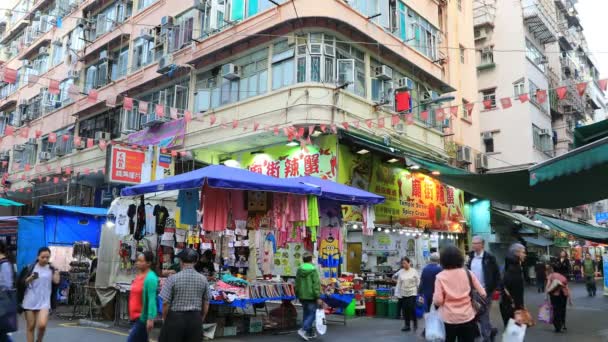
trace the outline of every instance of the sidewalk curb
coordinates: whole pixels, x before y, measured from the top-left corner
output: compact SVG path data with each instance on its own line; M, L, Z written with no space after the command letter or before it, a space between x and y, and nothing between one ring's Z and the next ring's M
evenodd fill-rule
M99 322L84 319L80 319L77 323L81 326L97 328L107 329L111 328L111 325Z

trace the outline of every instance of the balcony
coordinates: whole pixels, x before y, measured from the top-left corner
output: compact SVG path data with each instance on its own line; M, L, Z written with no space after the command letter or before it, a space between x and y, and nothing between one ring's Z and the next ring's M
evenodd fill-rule
M546 5L544 0L529 0L524 1L523 14L524 22L532 34L543 44L554 42L557 40L557 24L551 16L551 10Z

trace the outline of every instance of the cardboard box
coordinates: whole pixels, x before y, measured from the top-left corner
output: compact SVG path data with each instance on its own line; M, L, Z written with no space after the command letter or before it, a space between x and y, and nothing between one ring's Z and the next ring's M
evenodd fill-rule
M261 333L263 330L263 322L262 318L256 317L251 317L249 323L249 333Z

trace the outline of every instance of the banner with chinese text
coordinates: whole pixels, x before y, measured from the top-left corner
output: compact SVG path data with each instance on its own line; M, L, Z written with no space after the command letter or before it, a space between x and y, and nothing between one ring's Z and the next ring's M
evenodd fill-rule
M142 169L145 159L145 153L140 150L135 150L121 146L111 145L107 169L108 182L113 183L140 184L142 177Z

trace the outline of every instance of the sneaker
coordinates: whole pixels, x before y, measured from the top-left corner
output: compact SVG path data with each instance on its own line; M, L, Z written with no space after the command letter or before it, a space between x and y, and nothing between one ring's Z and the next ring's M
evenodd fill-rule
M309 336L307 336L311 339L316 339L318 336L316 332L314 332Z
M401 331L406 332L410 331L411 330L410 326L406 326L402 328Z
M303 340L308 341L309 341L309 337L308 337L306 332L302 329L299 329L298 332L298 334Z

